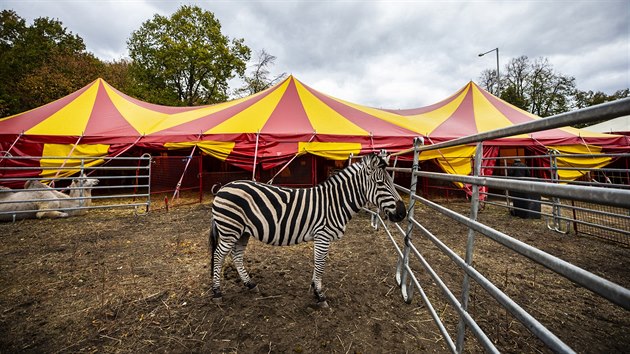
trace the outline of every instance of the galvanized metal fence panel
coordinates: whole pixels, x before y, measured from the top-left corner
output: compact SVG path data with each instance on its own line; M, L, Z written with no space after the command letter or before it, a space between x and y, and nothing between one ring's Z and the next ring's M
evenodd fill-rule
M40 157L32 156L23 156L19 157L7 156L2 158L3 162L0 166L0 186L25 186L21 188L0 188L0 220L8 221L21 219L34 213L87 211L91 209L129 208L138 214L148 212L151 201L151 156L147 154L140 157L98 157L104 162L95 167L90 165L94 158L72 157L72 165L63 163L69 157L51 156ZM71 193L73 189L79 192L75 197L59 198L55 197L39 198L35 197L36 192ZM72 181L82 178L98 179L98 185L86 187L72 187ZM33 166L33 161L40 161L44 159L51 161L60 161L59 166ZM65 207L54 206L57 201L77 201L77 206ZM43 187L27 188L26 184L30 181L38 181L43 183ZM42 171L54 171L55 176L46 178L37 175ZM17 199L8 200L8 196L20 191ZM26 209L17 210L13 205L26 205ZM19 162L29 161L28 165ZM83 195L89 191L91 196ZM21 176L35 176L37 177L19 177Z
M485 197L484 204L494 205L508 208L513 211L536 218L545 218L549 229L565 234L571 233L594 236L625 245L630 247L630 210L619 206L609 206L595 203L555 197L542 196L535 199L522 198L506 190L503 194L488 192L483 193ZM574 154L563 154L550 150L550 154L544 155L520 156L505 156L489 158L483 158L484 161L491 160L497 160L497 165L485 168L493 171L493 176L508 179L514 179L515 177L502 176L501 170L506 169L507 162L518 158L526 162L527 167L518 167L510 166L511 169L526 169L532 173L532 177L528 178L521 177L520 180L542 181L578 186L586 186L600 188L630 190L630 171L626 166L630 160L630 153ZM611 167L585 167L559 166L557 160L562 159L571 159L575 161L587 161L596 158L608 158L614 161ZM549 167L541 167L533 166L541 159L549 159ZM559 179L559 173L568 171L578 177ZM532 203L537 204L537 208L532 208ZM524 208L528 201L530 208Z
M472 264L475 236L479 234L492 240L509 252L522 255L602 297L623 309L630 310L630 290L484 224L476 220L480 199L479 187L484 186L502 190L536 193L551 198L549 202L553 207L561 199L590 203L626 210L630 209L630 190L619 188L603 188L590 185L551 183L533 179L521 180L481 176L481 152L484 140L522 134L602 119L606 119L630 113L630 98L506 128L427 146L419 139L415 142L413 167L409 169L394 167L388 169L394 173L412 173L410 189L397 185L398 189L409 194L409 212L406 229L395 223L395 230L389 230L378 214L371 211L373 226L384 226L399 258L396 270L396 279L404 301L410 303L415 291L419 293L451 352L460 353L464 350L465 335L468 328L487 352L499 352L494 343L475 321L468 311L469 293L469 283L472 279L554 352L573 353L573 349L477 270ZM433 172L419 171L418 152L472 143L478 143L473 176L451 175ZM418 177L422 177L469 184L473 186L469 216L463 215L420 196L416 195ZM465 226L469 229L464 258L440 240L440 236L432 233L414 218L415 203L419 203ZM452 291L435 271L422 252L414 243L414 237L418 232L458 266L462 272L462 287L459 296ZM419 264L440 289L445 299L456 311L460 319L454 339L448 331L424 290L418 275L421 270L411 265L412 259L415 264Z

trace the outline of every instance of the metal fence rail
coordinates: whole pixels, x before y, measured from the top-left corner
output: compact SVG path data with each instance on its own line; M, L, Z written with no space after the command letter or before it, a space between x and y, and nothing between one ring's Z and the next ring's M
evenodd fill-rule
M522 177L521 180L542 181L578 186L630 190L630 154L625 153L587 154L563 154L549 149L550 154L527 156L504 156L493 158L483 158L484 164L492 166L483 167L496 178L516 179L508 175L508 171L523 169L532 177ZM505 190L502 195L491 192L483 192L485 203L510 208L511 211L518 210L521 215L535 215L531 218L545 217L549 229L562 233L571 233L594 236L625 245L630 247L630 211L619 206L615 207L571 199L551 198L544 196L535 202L539 208L533 209L518 208L531 202L529 199L522 199ZM609 159L610 165L603 167L587 167L595 159ZM508 162L517 158L523 160L526 166L520 167L508 166ZM546 210L539 207L547 206ZM564 161L561 167L559 161ZM565 175L562 179L561 174Z
M521 180L481 175L481 153L484 140L510 136L614 117L630 113L630 98L614 102L506 128L428 146L422 145L421 139L417 139L414 145L414 160L412 169L392 167L389 171L411 174L410 189L397 185L398 189L409 194L410 203L408 221L406 229L396 224L396 230L386 230L399 257L396 279L405 302L411 302L415 289L420 293L429 313L438 327L450 351L456 353L463 352L467 328L487 352L499 352L494 343L475 321L468 311L470 281L473 280L547 346L555 352L574 353L573 349L559 338L476 269L472 265L475 237L477 233L494 241L510 252L524 256L600 296L623 309L630 310L630 290L477 221L477 213L480 207L480 186L503 190L536 193L550 199L544 202L555 208L561 199L630 210L630 190L619 188L603 188L590 183L579 184L551 182L531 179ZM456 175L419 171L419 152L477 142L477 149L472 176ZM473 186L472 191L469 216L463 215L422 197L416 195L418 177L465 183ZM468 228L465 256L461 257L426 228L413 217L416 201L433 210ZM414 231L418 232L461 269L463 278L459 299L434 270L414 242ZM414 264L419 264L440 289L445 299L457 312L459 323L454 337L449 334L418 279L419 269L410 266L412 259ZM386 225L377 215L373 213L373 225ZM554 213L548 214L552 218L563 218L562 214ZM609 211L599 211L600 215L615 214ZM588 209L578 205L574 210ZM401 235L402 239L396 238L395 234Z
M144 155L140 157L99 157L103 162L97 166L89 165L95 158L86 158L72 157L72 164L65 164L69 157L49 156L42 157L28 156L15 157L5 156L0 167L0 186L24 186L20 188L0 188L0 221L11 221L36 217L64 217L68 215L46 212L74 213L81 214L91 209L122 208L132 208L135 213L148 212L150 204L151 155ZM98 179L98 184L94 186L72 185L73 181L82 179ZM58 166L40 166L38 162L44 159L50 161L62 161ZM56 171L55 176L49 177L39 176L42 171ZM38 181L45 185L35 187L27 186L27 182ZM63 207L60 202L71 205ZM33 166L33 161L37 162L37 166ZM32 166L23 166L27 162Z

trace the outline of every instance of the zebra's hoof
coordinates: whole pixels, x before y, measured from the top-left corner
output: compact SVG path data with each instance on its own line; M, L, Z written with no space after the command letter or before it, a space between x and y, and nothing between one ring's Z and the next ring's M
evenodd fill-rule
M212 290L213 294L212 301L216 304L221 304L222 302L222 293L220 290L214 289Z
M249 287L248 285L248 291L252 293L260 293L260 292L259 288L257 284L253 284L255 285L253 287Z
M260 292L257 284L251 281L245 284L245 285L249 291L254 293L258 293Z
M316 303L317 308L322 309L326 309L330 308L328 302L325 300L324 300Z

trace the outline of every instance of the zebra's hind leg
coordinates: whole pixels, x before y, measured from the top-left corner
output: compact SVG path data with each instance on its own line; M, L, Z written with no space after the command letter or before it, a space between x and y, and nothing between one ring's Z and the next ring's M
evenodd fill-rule
M232 254L234 264L236 268L240 278L245 286L252 292L259 292L257 284L252 281L248 273L244 267L244 261L243 263L244 254L249 238L249 234L245 234L235 243Z
M232 250L235 244L235 240L232 238L219 238L217 246L213 256L214 257L214 261L212 272L212 286L213 296L212 301L216 303L222 303L221 279L223 264L225 258Z

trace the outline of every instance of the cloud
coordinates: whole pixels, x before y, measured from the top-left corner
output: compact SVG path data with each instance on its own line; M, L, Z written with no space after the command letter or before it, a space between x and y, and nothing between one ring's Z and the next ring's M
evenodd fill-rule
M579 89L611 92L629 87L630 58L629 35L630 2L623 0L585 1L444 1L346 1L189 1L184 4L194 4L214 13L221 23L223 33L232 38L243 38L254 53L264 49L277 58L273 73L289 72L311 87L339 98L371 106L389 108L408 108L432 104L449 96L471 80L477 80L483 70L496 68L496 58L492 53L480 58L477 54L499 47L501 69L513 58L525 55L531 58L548 57L556 72L575 77ZM183 3L166 1L123 1L59 0L55 1L27 0L6 0L1 6L12 9L28 20L44 16L57 18L73 32L83 37L89 50L102 59L111 60L126 56L126 41L131 33L156 14L170 15Z

